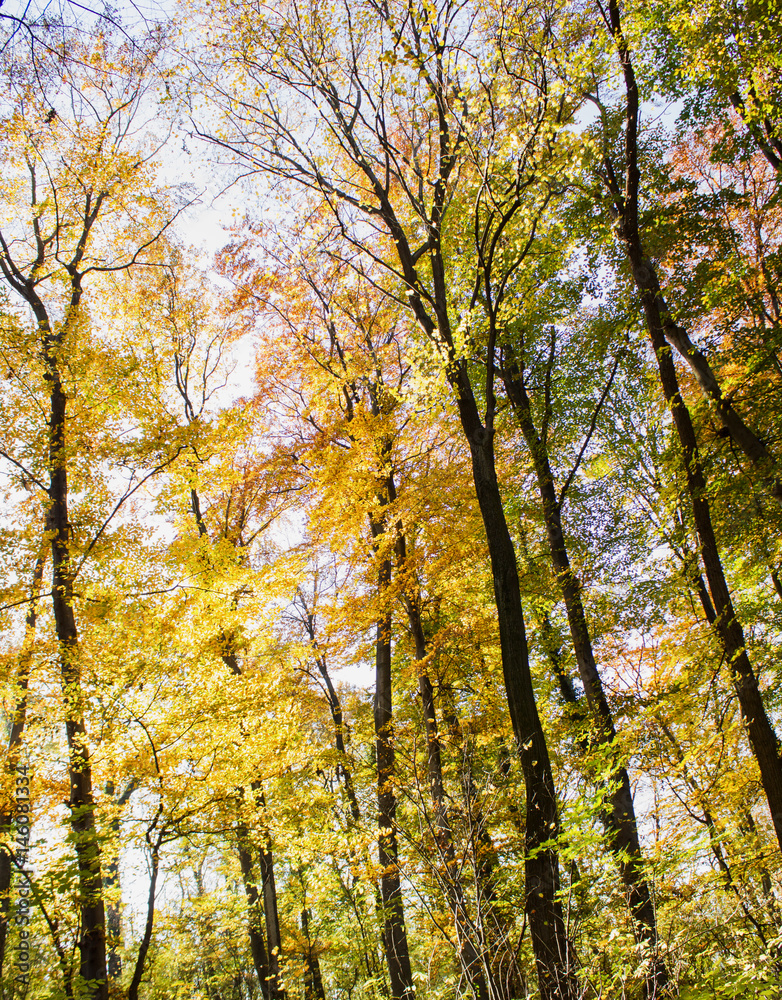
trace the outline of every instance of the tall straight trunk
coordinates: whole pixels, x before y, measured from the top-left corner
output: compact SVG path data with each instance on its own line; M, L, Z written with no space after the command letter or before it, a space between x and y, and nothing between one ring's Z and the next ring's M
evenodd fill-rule
M782 850L782 747L767 715L755 674L747 654L742 626L736 616L722 566L712 522L698 446L689 410L682 397L667 334L677 328L664 300L655 267L645 253L639 230L638 193L640 174L638 163L639 94L630 53L623 35L617 0L609 0L610 24L624 78L627 99L625 137L625 186L621 190L612 161L607 155L604 160L605 178L619 216L616 229L639 292L651 345L655 354L662 391L672 415L682 452L683 466L707 581L716 616L714 627L730 670L754 756L757 762L779 844Z
M643 871L643 861L631 788L628 772L612 748L616 738L616 729L597 665L583 603L581 585L571 566L562 528L561 503L557 496L546 440L541 436L534 422L529 398L520 372L503 374L504 383L533 461L538 486L552 567L564 601L579 674L594 724L593 738L598 745L608 748L611 760L611 769L607 785L610 810L603 813L611 850L617 860L621 877L627 889L629 906L639 936L649 950L650 965L645 984L646 996L653 999L666 988L668 980L666 967L660 956L655 912L651 893Z
M262 925L264 920L263 908L258 888L258 880L253 859L251 842L246 824L240 822L237 827L238 850L244 888L247 901L248 927L253 962L261 989L263 1000L271 1000L270 981L271 975L267 948Z
M68 749L70 827L77 859L79 885L80 935L78 944L80 955L79 975L85 981L84 994L89 1000L107 1000L106 929L101 869L101 851L96 829L92 777L84 712L84 705L79 658L78 632L73 609L73 580L69 546L71 530L68 509L68 486L66 448L66 397L58 368L61 340L44 331L45 376L50 392L49 440L49 486L47 528L51 536L52 568L52 599L58 647Z
M42 546L34 566L28 610L25 622L25 632L16 672L15 683L16 704L9 736L5 767L7 774L14 780L19 762L27 713L29 676L32 660L37 619L37 609L46 558L46 548ZM12 849L0 845L0 982L1 984L6 945L10 904L9 894L13 868ZM0 815L0 837L3 842L10 835L16 812L15 803L12 799Z
M270 1000L285 1000L285 991L282 985L280 971L280 959L282 952L282 945L278 909L276 881L274 871L274 861L272 841L268 829L264 827L262 844L258 853L258 858L261 876L261 889L268 955L269 975L268 979ZM254 781L251 786L256 796L256 803L261 809L266 810L265 796L260 781Z
M285 994L281 984L279 961L282 947L277 900L277 894L271 838L265 833L264 843L259 853L259 861L262 879L262 890L269 961L270 981L270 1000L284 1000Z
M374 707L377 767L378 829L379 864L381 869L380 884L383 909L384 929L383 940L391 988L392 1000L412 1000L415 994L410 961L399 870L396 816L394 728L392 702L392 650L391 639L392 617L390 609L379 612L376 628L376 677ZM378 601L383 605L391 580L391 559L383 557L378 568ZM385 529L384 523L371 518L372 534L377 552Z
M560 885L557 841L560 825L552 771L545 737L537 710L529 663L529 657L515 551L506 520L497 478L492 429L483 426L464 362L457 362L448 368L449 379L456 392L461 423L470 448L474 486L484 525L490 557L499 630L504 681L512 725L525 780L527 815L525 842L525 906L530 928L542 1000L570 1000L578 995L571 951L567 937L559 894Z
M414 642L420 695L422 702L426 740L428 777L435 822L435 837L438 853L444 868L441 879L457 931L460 964L478 1000L488 1000L497 996L497 991L487 974L488 966L474 940L477 936L477 928L468 913L459 863L455 851L452 828L445 798L441 745L432 684L425 666L429 651L421 617L420 601L416 589L406 581L403 597L408 619ZM404 577L408 577L406 537L400 532L397 538L397 553L400 572Z
M310 922L310 913L306 906L301 910L301 925L303 934L307 942L308 949L305 958L307 969L304 992L305 1000L326 1000L326 996L323 983L318 956L310 936L309 926Z
M538 715L530 669L515 552L505 517L497 478L493 441L495 413L494 384L496 338L493 331L486 344L485 365L486 427L482 422L466 360L459 355L451 324L452 295L440 237L459 161L457 150L463 136L454 133L452 117L443 110L451 105L450 86L446 72L431 83L438 107L439 139L438 175L431 191L432 199L426 222L428 241L414 253L410 239L419 240L418 225L408 229L397 214L392 193L365 156L356 156L353 161L366 178L377 201L372 218L383 223L394 244L398 266L392 268L406 283L406 302L425 336L445 358L445 374L457 405L462 429L470 450L473 481L487 539L492 572L505 687L512 725L525 779L527 813L525 865L525 910L529 923L542 1000L569 1000L579 993L558 894L560 885L557 840L560 828L553 776L545 737ZM478 288L491 285L491 266L480 253ZM349 146L355 151L352 126L340 124ZM418 273L417 262L426 250L426 280ZM517 209L512 209L506 223Z

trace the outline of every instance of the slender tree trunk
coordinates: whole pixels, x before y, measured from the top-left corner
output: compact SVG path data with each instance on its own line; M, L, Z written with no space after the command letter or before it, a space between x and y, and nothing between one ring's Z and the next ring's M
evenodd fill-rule
M400 530L397 539L397 551L400 573L405 579L404 590L404 602L414 642L418 669L419 691L422 701L427 750L427 765L431 799L434 810L436 845L444 868L442 882L456 925L460 964L478 1000L488 1000L498 995L493 985L489 993L490 975L485 974L488 966L475 942L477 928L468 913L459 865L453 841L453 833L446 803L443 779L441 745L432 685L425 665L429 652L421 617L420 602L416 588L410 583L405 536Z
M310 920L310 914L306 906L301 910L301 921L302 931L308 945L308 950L305 956L307 968L307 974L305 982L305 1000L326 1000L326 996L322 978L318 956L310 936L309 924Z
M272 842L268 830L264 830L264 842L258 855L261 878L261 908L257 885L253 880L253 867L249 832L244 822L237 826L240 861L248 904L248 927L253 958L265 1000L286 1000L281 981L279 960L282 953ZM242 676L243 669L236 654L235 643L222 629L218 636L223 663L234 676ZM210 540L203 516L198 492L191 488L191 508L200 538ZM256 804L262 809L266 808L265 797L260 781L252 781L251 786L256 798ZM264 942L259 921L262 914L267 938Z
M300 595L306 618L305 625L313 651L316 665L326 687L326 698L332 718L334 730L335 747L340 756L338 767L338 773L342 778L348 799L352 820L357 823L360 819L360 810L350 769L346 766L347 755L346 751L344 714L339 696L333 685L324 653L319 647L315 632L315 617L306 606L303 596Z
M121 936L121 918L119 901L112 899L106 905L107 955L107 973L110 982L116 982L122 974L122 964L120 952ZM118 888L119 878L119 867L118 860L115 855L109 861L106 867L105 889L110 891ZM119 820L112 819L112 832L119 829Z
M96 830L92 778L84 713L84 705L79 658L78 634L73 608L73 582L69 548L71 527L68 510L68 487L66 453L66 395L61 382L58 366L59 339L44 334L44 357L50 393L49 442L49 507L47 515L47 528L51 535L52 567L52 599L58 645L69 757L68 767L70 788L69 804L71 832L76 852L79 884L80 928L80 976L87 984L84 995L91 1000L107 1000L106 935L105 913L102 886L100 845Z
M121 977L122 965L120 953L121 939L121 915L120 898L112 898L116 893L119 897L120 888L119 879L119 858L114 846L119 844L120 824L120 809L125 806L136 787L136 782L134 778L114 801L115 811L111 817L112 847L106 866L106 874L104 882L105 894L107 898L106 907L107 949L107 969L110 982L115 982ZM113 798L116 792L113 780L106 784L106 794Z
M470 844L475 866L476 918L485 955L488 959L486 980L493 997L504 998L526 995L525 979L518 962L518 943L515 939L516 930L515 913L509 913L502 905L497 893L497 879L500 860L487 826L487 820L479 802L479 791L474 777L469 742L465 737L458 715L452 687L440 681L440 688L443 722L452 742L462 753L461 782L465 816L468 824ZM512 804L509 810L521 835L525 837L526 821L524 809ZM500 766L502 773L507 775L510 765L510 750Z
M264 916L268 949L269 977L269 991L271 1000L285 1000L285 992L281 983L279 962L282 952L282 945L279 920L272 843L268 830L263 828L263 843L259 852ZM252 787L256 794L258 804L262 809L266 809L265 795L259 782L254 782Z
M154 922L157 883L159 872L159 853L165 832L165 826L159 832L154 842L150 841L151 863L150 882L147 901L147 912L144 931L139 947L136 961L127 996L128 1000L138 1000L140 986L147 956L151 942Z
M768 491L778 500L782 500L782 483L779 478L776 460L766 445L746 424L722 389L718 379L713 371L705 354L693 344L686 330L675 323L668 315L663 322L664 336L688 364L699 384L703 393L712 403L720 420L734 442L760 472Z
M237 836L239 856L243 882L247 900L248 926L253 962L262 992L263 1000L271 1000L270 980L271 973L262 924L264 919L262 902L258 889L258 882L252 858L252 849L248 830L245 823L239 823L237 827Z
M616 738L616 729L597 666L583 602L580 582L571 566L562 528L561 503L557 496L547 446L534 423L530 402L520 374L504 374L504 383L533 460L547 537L551 563L564 601L579 674L594 724L593 738L598 745L612 748ZM611 773L607 784L610 809L603 816L611 850L618 862L620 874L627 890L629 907L639 936L648 948L650 963L645 986L647 998L658 997L667 986L668 978L666 967L660 956L655 912L651 893L643 871L643 861L629 776L626 768L611 749Z
M707 797L700 785L690 773L687 767L685 754L674 734L662 718L657 717L657 723L667 739L681 769L684 782L694 794L696 805L703 810L703 822L708 831L711 851L720 872L725 888L734 894L748 923L754 928L764 948L768 948L768 942L763 925L752 912L734 879L723 848L725 840L724 831L720 830L710 810ZM777 956L781 950L775 946Z
M37 618L37 608L46 558L46 550L43 545L34 565L29 605L25 623L25 632L16 672L15 683L16 704L9 737L5 768L9 776L14 780L19 761L27 712L29 675L32 661ZM11 849L0 846L0 981L1 985L6 945L10 904L9 894L12 876L13 865ZM16 812L15 801L11 799L0 815L0 837L4 841L11 832Z
M399 871L396 815L394 730L392 702L391 639L392 616L390 610L382 610L379 614L376 629L376 678L374 707L377 765L377 779L380 881L384 923L384 945L393 1000L412 1000L415 992L412 977ZM378 599L383 604L391 581L391 558L382 557L378 571ZM370 519L376 552L380 547L380 541L385 530L385 523Z

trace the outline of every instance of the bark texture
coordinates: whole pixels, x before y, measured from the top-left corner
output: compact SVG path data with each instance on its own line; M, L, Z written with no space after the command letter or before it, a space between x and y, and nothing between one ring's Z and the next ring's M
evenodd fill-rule
M383 940L390 981L392 1000L412 1000L414 992L400 878L396 821L396 797L394 782L396 772L392 700L391 639L392 616L390 610L383 609L379 615L376 628L376 679L374 708L377 766L378 828L379 863L381 870L380 882L384 925ZM381 555L378 571L378 596L381 607L391 581L392 567L390 557ZM385 532L385 522L371 518L371 525L376 551L380 551L381 539Z
M45 375L50 394L49 427L49 487L47 528L51 536L52 571L52 600L58 646L68 748L69 800L71 834L77 858L79 885L80 935L78 944L80 956L79 974L84 982L85 996L92 1000L107 1000L106 928L101 869L101 851L96 828L92 777L85 720L79 656L78 633L73 607L73 572L69 549L71 529L68 508L68 483L66 449L66 415L67 397L62 384L59 367L59 353L62 347L62 335L53 335L47 317L38 319L42 326Z

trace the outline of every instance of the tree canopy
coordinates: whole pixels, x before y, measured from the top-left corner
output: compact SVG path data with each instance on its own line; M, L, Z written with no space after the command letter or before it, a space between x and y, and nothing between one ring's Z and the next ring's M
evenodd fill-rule
M0 593L2 713L6 751L0 784L0 1000L693 1000L782 997L782 141L780 5L540 0L216 0L124 9L0 3Z

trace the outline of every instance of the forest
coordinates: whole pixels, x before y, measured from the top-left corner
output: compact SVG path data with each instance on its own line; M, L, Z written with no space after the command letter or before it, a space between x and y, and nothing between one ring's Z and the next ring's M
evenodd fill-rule
M782 2L775 0L172 0L122 5L6 0L0 3L0 656L3 755L0 784L0 1000L780 1000L782 996Z

